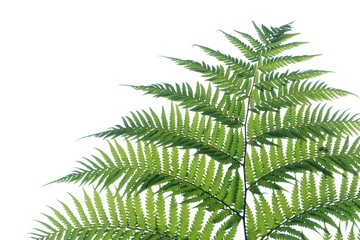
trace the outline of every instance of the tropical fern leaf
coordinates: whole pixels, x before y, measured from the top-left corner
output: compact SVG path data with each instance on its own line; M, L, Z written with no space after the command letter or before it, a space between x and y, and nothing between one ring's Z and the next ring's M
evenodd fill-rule
M250 142L255 145L259 143L274 144L274 143L267 139L280 138L295 138L304 140L308 139L323 138L327 135L338 136L354 135L360 131L360 121L357 114L351 114L347 111L337 111L332 114L331 112L331 108L326 108L326 105L318 105L314 108L310 105L303 105L299 108L293 107L288 109L283 113L279 111L275 112L269 111L265 112L260 115L255 113L250 115L247 131Z
M238 166L244 149L240 147L243 142L243 134L237 129L226 129L226 127L218 122L213 123L213 121L205 116L200 117L197 112L192 120L187 110L185 114L184 119L178 107L172 107L169 118L163 117L160 119L150 108L150 113L144 111L142 112L132 113L132 118L129 117L123 118L123 126L119 125L107 131L95 134L92 136L105 138L112 137L114 138L119 136L132 137L145 141L155 142L159 145L167 146L180 147L187 149L196 149L198 154L203 153L224 164L230 163L234 166Z
M181 155L177 148L172 148L170 152L167 148L163 148L161 154L154 144L145 144L138 142L136 148L133 147L131 142L127 141L127 149L122 148L115 140L113 144L109 142L111 157L101 150L99 150L100 157L93 156L93 159L85 159L85 161L80 161L81 167L77 169L72 173L53 182L59 183L64 182L80 183L82 185L94 184L102 189L108 189L110 186L115 185L124 192L128 194L135 192L139 193L154 186L159 186L158 192L169 192L173 195L182 195L186 199L182 202L191 203L197 203L198 205L211 211L224 209L224 218L232 214L240 217L241 213L237 208L243 204L243 182L239 174L235 170L227 169L217 164L212 160L206 159L204 155L198 155L191 157L188 150ZM215 182L211 181L216 178Z
M192 88L188 83L183 83L182 85L176 84L174 86L170 84L158 84L147 86L130 86L137 90L141 90L156 97L162 97L180 103L180 106L190 109L192 111L198 112L211 117L223 124L232 127L239 127L243 125L245 114L245 108L242 104L241 97L234 95L225 94L221 97L217 87L213 95L211 85L206 88L198 82L194 92Z
M180 208L176 207L175 197L171 198L170 217L163 212L167 204L162 194L155 195L151 190L146 192L146 200L142 200L140 196L130 196L125 200L118 195L114 196L112 192L108 189L106 193L106 201L102 200L101 195L95 190L91 198L84 190L84 200L82 201L71 195L72 200L76 210L72 210L70 204L61 203L62 209L58 210L50 206L53 216L45 214L46 221L39 221L44 230L36 229L31 235L31 239L52 239L57 240L80 239L188 239L200 239L204 236L209 234L216 235L217 231L212 224L213 216L205 220L204 217L205 211L201 209L195 211L194 222L189 217L189 206L183 203ZM228 230L222 232L229 235L237 229L233 227ZM204 226L198 223L205 223Z
M303 71L291 71L293 72L286 71L282 73L278 72L262 73L260 73L259 78L259 82L255 85L259 90L263 90L265 89L269 90L276 89L290 82L305 80L312 78L318 77L325 74L329 73L329 71L319 70L307 70Z
M315 79L330 72L322 70L285 70L288 66L312 59L319 55L290 55L289 51L306 43L302 41L291 41L299 33L293 33L291 23L276 27L253 24L257 37L238 31L233 34L220 31L239 52L241 56L235 56L197 44L204 53L218 61L218 65L170 57L166 57L191 71L200 73L208 85L201 83L165 83L130 87L156 97L171 101L170 109L163 108L158 114L153 109L132 112L123 118L123 123L105 131L90 136L105 138L125 137L126 146L115 140L109 141L109 151L98 150L98 154L82 160L75 171L51 183L69 182L94 187L94 192L91 196L85 192L83 201L73 197L71 206L60 201L61 209L50 207L51 214L44 214L45 221L39 221L41 226L33 231L31 238L39 239L241 239L249 240L268 239L300 240L309 239L309 232L317 233L321 239L359 239L360 205L360 137L355 137L360 132L360 117L345 110L334 110L326 102L350 95L349 91L329 87L325 82Z
M310 104L314 101L321 101L332 100L340 97L347 96L351 94L350 92L338 89L328 87L324 82L316 81L318 82L311 82L305 81L301 83L297 81L296 82L292 82L277 89L277 91L271 90L261 90L253 93L253 97L254 101L251 102L251 111L277 111L281 108L290 107L300 105Z
M267 58L270 58L278 55L284 52L285 51L289 50L296 47L300 46L304 44L306 44L309 42L293 42L291 43L284 44L282 45L278 45L271 48L266 51L264 51L262 55Z
M254 76L254 72L255 66L252 64L236 58L229 55L224 54L219 51L217 51L207 47L199 45L194 45L196 46L203 50L206 54L215 58L221 62L222 62L228 66L237 74L243 77L248 78Z
M277 141L277 146L270 146L268 150L262 148L252 147L251 152L252 154L248 156L247 164L247 178L250 191L257 192L259 187L271 188L278 190L282 189L281 183L288 183L296 179L292 173L299 173L304 171L315 172L319 172L330 177L336 173L340 174L344 171L349 172L356 175L360 169L360 151L359 144L360 140L358 137L350 146L348 138L344 141L340 138L329 136L325 139L319 139L316 141L305 141L298 139L294 140L290 139L285 141ZM285 142L286 146L283 146ZM285 149L285 155L283 152Z
M262 66L259 67L260 70L265 73L272 72L280 68L282 68L288 66L288 65L297 63L309 60L320 55L304 55L302 56L283 56L279 57L265 58L263 59Z
M246 92L248 95L248 90L251 82L247 79L232 71L230 67L225 68L222 65L212 66L204 62L200 63L192 60L186 60L170 57L166 57L179 65L183 66L188 69L202 74L206 81L209 81L217 86L221 90L227 93L240 95L245 93L244 97L247 97Z
M259 59L260 53L251 47L247 45L244 41L241 40L236 37L222 31L221 31L232 44L237 47L248 60L253 62L254 61L258 61Z

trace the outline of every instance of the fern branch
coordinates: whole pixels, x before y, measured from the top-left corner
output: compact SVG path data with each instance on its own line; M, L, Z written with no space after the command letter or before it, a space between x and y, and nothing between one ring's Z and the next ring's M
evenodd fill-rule
M346 111L338 111L331 115L331 108L325 110L325 105L319 105L312 109L311 106L303 106L298 109L294 107L287 109L283 118L280 112L266 112L260 116L260 114L252 114L248 129L249 141L253 144L262 143L275 145L275 144L267 139L280 138L295 138L304 140L308 138L314 140L315 137L324 138L325 134L334 136L338 135L343 136L346 134L351 135L360 131L360 121L357 114L351 115Z
M327 136L326 139L319 139L316 141L306 141L289 139L285 141L279 139L276 146L269 146L268 150L263 147L258 150L255 146L252 147L251 156L247 162L248 187L253 193L258 192L258 186L276 189L282 189L279 183L287 183L295 179L292 173L298 173L306 171L315 172L319 172L328 176L333 176L334 173L348 172L356 175L360 168L360 163L359 146L360 138L357 138L351 146L350 146L348 137L344 142L340 137ZM282 145L286 143L286 148ZM285 155L282 153L285 149Z
M275 46L272 48L268 49L268 50L263 52L263 56L267 58L275 57L277 55L283 52L302 45L305 44L309 43L307 42L291 42L293 43L289 43L281 45Z
M252 106L252 110L261 111L273 110L278 111L279 108L287 107L291 107L296 105L305 104L309 104L313 101L317 101L332 100L341 97L347 96L351 94L350 92L338 89L333 88L329 88L325 83L317 81L318 82L308 82L306 81L302 83L294 82L279 88L278 91L270 91L264 90L258 92L259 96Z
M233 73L229 66L225 69L222 65L214 66L209 65L204 62L200 63L192 60L185 60L177 58L169 57L165 57L173 61L177 64L183 66L188 69L202 74L206 81L209 81L214 84L218 87L223 91L229 94L242 94L247 88L249 81L242 76L234 72Z
M158 84L147 86L129 86L135 89L144 91L148 94L154 95L156 97L161 97L169 99L173 101L180 102L180 106L190 109L192 111L198 112L211 117L225 125L232 127L237 127L242 126L242 116L243 108L240 100L238 97L225 94L218 104L219 93L218 87L214 95L212 95L211 85L206 89L201 84L197 83L195 92L193 91L190 85L184 82L181 86L177 83L174 87L170 84ZM230 104L224 105L224 102L228 102L231 98L235 98Z
M201 49L210 56L214 57L218 60L225 63L228 66L234 71L241 76L248 78L252 77L254 74L254 65L252 65L252 64L225 54L207 47L199 45L194 45Z
M267 73L271 72L283 67L287 66L291 64L297 63L309 60L320 55L305 55L301 56L285 56L269 58L265 58L263 62L263 65L259 68L262 72Z
M262 49L263 47L261 42L255 38L250 35L246 33L245 33L235 30L236 34L237 33L247 40L256 51L258 51Z
M167 146L178 146L188 150L190 148L198 150L197 153L203 153L224 164L231 163L236 166L242 163L235 157L242 153L242 149L231 148L231 141L236 141L238 144L241 139L241 137L236 130L229 130L227 133L227 138L230 142L224 144L224 140L226 133L225 126L221 127L217 126L217 132L215 135L210 120L205 126L205 115L199 121L197 115L191 123L189 116L185 116L185 121L183 122L180 111L176 107L176 113L173 107L170 116L170 124L163 117L160 121L154 113L151 115L144 111L141 115L138 111L138 117L133 113L133 119L128 117L127 119L123 118L124 126L118 125L107 131L101 132L90 136L106 138L110 137L115 138L120 136L129 137L133 137L145 141L155 142L160 145ZM175 127L175 121L178 125ZM222 141L218 139L222 137Z
M241 217L241 212L235 208L236 199L230 199L229 196L236 196L237 188L232 188L231 183L236 180L232 176L232 172L229 168L226 175L222 177L223 168L220 164L215 171L215 161L209 159L209 164L205 167L205 158L196 156L190 161L194 164L188 164L189 152L185 152L181 163L177 163L179 155L177 149L173 147L171 156L166 148L163 149L163 156L161 157L152 143L148 145L139 143L137 149L131 149L131 143L127 142L130 154L126 154L123 148L115 141L115 146L109 142L110 149L113 157L111 158L103 152L99 150L103 159L94 156L94 161L89 160L79 163L86 168L79 168L72 173L66 176L52 182L53 183L70 182L85 184L93 184L97 182L96 187L101 186L101 189L105 189L115 184L119 185L119 190L124 189L125 194L130 194L134 192L140 193L154 186L159 186L159 192L170 191L172 195L178 194L185 195L187 199L186 202L197 202L203 207L210 209L229 209L231 214L235 214ZM212 182L215 177L215 172L218 181L223 184L223 189L227 189L226 193L222 195L222 189Z
M329 71L319 70L307 70L305 71L295 71L291 72L287 71L282 73L279 72L261 73L259 77L260 79L259 83L255 86L260 90L265 90L263 89L270 90L275 89L281 87L290 82L305 80L312 78L318 77L322 75L330 73Z
M222 31L219 32L222 32L229 41L242 52L245 57L250 61L258 61L258 52L239 39L234 36L231 35Z
M57 215L56 219L46 215L48 223L39 221L43 226L45 230L39 229L31 234L31 238L40 240L55 239L73 239L77 238L98 239L120 239L129 237L142 238L178 239L189 238L189 231L194 223L190 224L190 219L185 217L189 212L189 207L183 203L181 209L173 208L169 210L176 215L177 222L171 222L167 219L158 219L165 216L157 216L163 207L164 208L166 204L162 195L157 195L157 201L151 191L147 191L146 201L145 205L139 196L132 198L130 197L124 201L117 195L114 199L110 190L107 190L107 200L106 205L101 199L99 193L94 190L94 196L93 200L87 200L88 195L85 192L84 204L72 196L74 202L77 207L87 212L92 218L88 220L86 215L80 216L73 215L70 217L53 208ZM197 239L202 233L202 226L197 233L192 233L192 237ZM102 210L106 206L111 206L108 213ZM76 227L71 222L75 220L81 225ZM204 210L198 209L197 215L204 214ZM142 213L142 207L144 207L146 212L146 218ZM67 221L69 225L63 226L60 222ZM87 219L87 223L81 221L81 217ZM177 226L181 220L182 226ZM172 198L171 202L175 202L175 198ZM176 231L169 230L175 227ZM114 218L108 217L110 215L114 216Z

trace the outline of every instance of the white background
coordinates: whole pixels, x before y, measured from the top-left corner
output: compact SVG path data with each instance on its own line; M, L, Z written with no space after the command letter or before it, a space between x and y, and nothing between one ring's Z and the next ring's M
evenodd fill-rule
M311 61L310 68L332 70L336 72L321 78L332 86L350 90L360 96L360 82L358 58L360 54L358 26L360 19L356 1L316 1L312 0L292 1L164 1L97 1L5 0L0 2L0 196L0 239L24 239L35 224L33 220L41 218L39 212L47 212L46 205L56 205L56 199L68 200L66 191L75 192L80 189L68 184L40 187L46 183L71 172L76 161L95 153L93 148L104 146L101 141L94 139L76 140L86 135L104 130L120 122L120 118L133 110L164 103L127 88L118 84L148 84L162 82L177 82L200 79L198 75L189 74L186 70L159 56L164 55L192 59L209 59L191 44L201 44L217 49L233 50L218 30L230 31L235 30L253 33L251 21L272 26L277 26L293 21L294 30L303 34L296 40L312 42L301 49L303 54L323 53L322 57ZM358 98L352 97L340 100L343 108L352 108L360 113Z

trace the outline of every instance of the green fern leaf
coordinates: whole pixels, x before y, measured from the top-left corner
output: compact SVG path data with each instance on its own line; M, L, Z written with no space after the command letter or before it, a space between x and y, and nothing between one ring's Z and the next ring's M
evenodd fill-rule
M256 51L249 46L245 43L239 39L233 36L222 31L221 31L232 44L238 48L249 61L257 61L259 58L257 51Z
M320 56L318 55L304 55L302 56L283 56L279 57L267 58L263 60L263 65L260 67L259 68L262 72L266 73L274 71L280 68L282 68L291 64L297 63L309 60L315 57Z
M109 151L97 150L97 154L79 161L79 166L70 174L51 183L70 182L94 187L93 195L85 192L82 201L71 195L72 204L60 203L60 208L50 207L50 214L43 214L44 220L38 221L39 227L34 229L30 237L37 240L98 239L207 239L216 240L245 238L249 240L266 239L310 239L310 232L324 239L359 239L360 205L360 137L354 138L360 131L360 115L341 110L333 110L324 103L352 93L330 87L322 81L312 80L329 72L321 70L279 70L291 65L312 59L317 55L306 55L298 56L281 54L306 43L299 41L289 41L300 34L292 32L291 23L276 27L253 24L257 37L238 31L236 36L222 31L226 39L240 51L241 56L234 56L200 45L195 45L208 55L216 59L220 65L168 57L177 64L202 75L208 86L200 82L193 86L188 83L142 85L130 87L150 95L172 101L169 110L164 107L158 112L151 109L131 112L123 118L123 122L106 131L91 136L106 138L125 137L124 146L115 141L108 141Z
M151 94L157 97L163 97L169 99L173 101L180 102L180 106L184 107L196 112L200 112L205 115L212 117L223 124L232 127L237 127L242 126L243 119L239 118L241 111L244 107L241 105L240 97L233 97L235 101L233 108L240 107L240 112L229 111L224 107L220 107L221 102L222 101L226 101L226 97L229 95L224 95L222 100L218 103L217 102L219 91L217 87L214 97L211 93L211 86L209 85L207 89L198 83L196 87L195 95L190 85L183 83L181 88L180 85L173 86L169 84L159 84L147 86L130 86L137 90L141 90L146 92L146 94ZM162 122L167 123L165 114L163 116ZM165 128L168 126L164 126Z

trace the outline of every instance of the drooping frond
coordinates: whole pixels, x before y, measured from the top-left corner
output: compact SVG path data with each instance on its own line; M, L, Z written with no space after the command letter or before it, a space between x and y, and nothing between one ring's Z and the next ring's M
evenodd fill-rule
M166 146L181 147L185 149L196 149L198 154L203 153L224 164L231 163L235 166L240 165L240 160L243 154L243 134L237 129L226 129L226 127L218 122L213 122L211 118L204 116L200 116L197 112L191 120L187 110L184 117L178 107L172 107L169 118L165 113L159 118L150 108L150 113L143 111L143 113L137 112L137 114L132 113L132 118L129 117L123 118L124 125L118 125L107 131L92 135L96 137L113 138L120 136L131 137L145 141L154 142L160 145Z
M176 84L174 86L170 84L157 84L146 86L130 86L137 90L141 90L156 97L162 97L174 101L179 102L181 106L189 109L192 111L198 112L211 117L223 124L232 127L242 127L245 116L245 107L242 103L242 97L240 96L226 94L220 95L219 88L216 88L214 94L210 84L207 88L206 88L198 82L194 91L188 83L183 83L182 85Z
M146 200L142 200L140 196L130 196L125 200L118 195L114 197L113 193L108 189L106 195L106 200L102 200L101 194L94 190L93 197L84 192L84 201L79 200L71 195L73 201L72 205L61 202L62 209L58 209L51 207L52 215L44 214L46 221L38 221L41 227L31 234L31 239L46 240L91 239L158 239L203 239L202 237L217 233L211 222L213 218L204 219L205 212L201 209L195 210L194 221L191 222L189 205L184 204L177 206L175 198L171 198L171 203L166 202L162 194L157 194L155 197L151 190L146 192ZM226 230L224 234L228 234L234 229ZM166 205L170 205L168 209ZM74 204L75 210L72 207Z
M105 189L113 185L127 194L138 193L148 189L153 186L159 186L158 192L168 192L173 195L181 195L185 198L184 202L189 203L197 203L197 207L202 207L212 211L220 209L224 210L224 218L230 215L236 215L238 219L241 213L237 208L243 204L243 183L241 178L237 172L217 164L213 160L205 158L205 155L199 155L191 156L188 149L181 155L177 148L168 149L163 147L161 154L154 144L144 144L138 141L136 149L133 147L131 142L127 141L127 149L123 148L115 141L109 144L111 155L107 154L103 151L98 149L100 157L95 156L91 159L87 159L80 161L81 167L77 169L72 173L53 182L70 182L79 183L82 185L97 184L95 186Z

